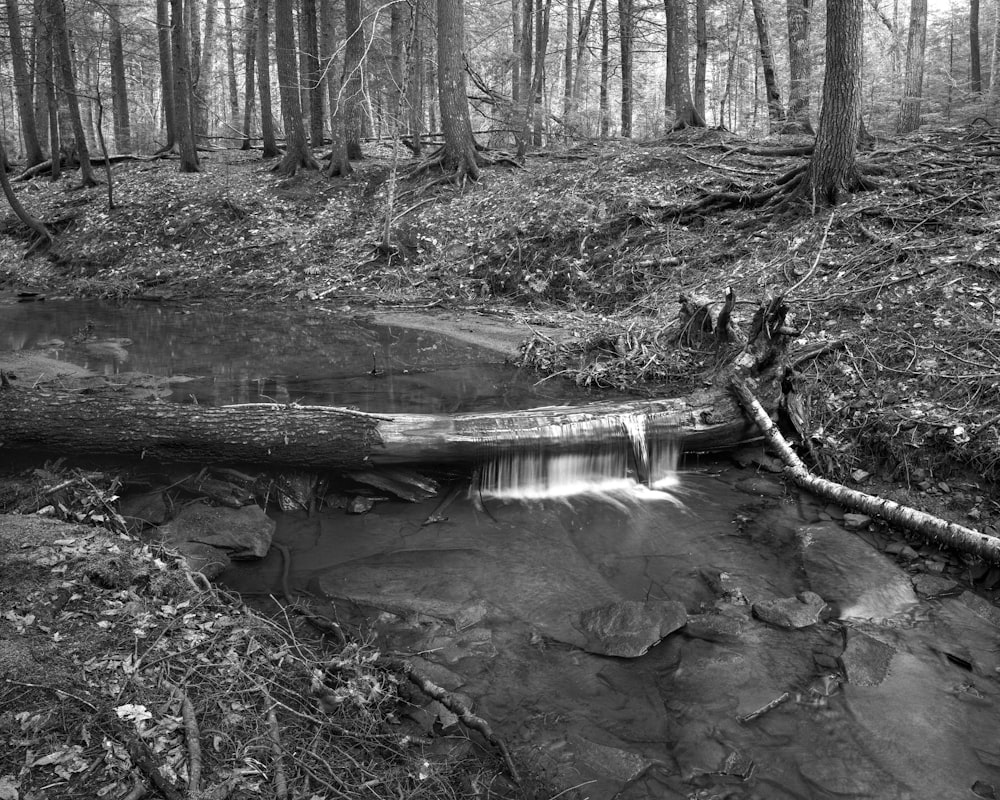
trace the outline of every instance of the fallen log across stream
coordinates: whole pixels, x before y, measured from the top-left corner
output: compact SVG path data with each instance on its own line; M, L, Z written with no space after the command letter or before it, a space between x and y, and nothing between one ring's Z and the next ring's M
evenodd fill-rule
M41 388L17 389L5 378L0 386L0 452L27 451L80 455L151 458L163 461L198 463L248 463L309 469L359 469L383 464L476 462L508 447L532 447L556 453L589 444L581 435L588 421L601 421L591 435L606 443L609 437L628 441L628 424L639 418L648 440L669 440L684 451L725 451L761 435L742 412L727 383L734 374L752 381L759 396L777 403L784 364L786 306L778 299L763 304L756 313L746 345L734 340L728 311L735 303L731 291L722 312L713 320L703 305L693 317L705 339L718 347L719 363L708 386L681 397L541 408L518 411L439 415L403 413L373 414L344 408L270 404L216 407L138 400L113 391L85 394Z

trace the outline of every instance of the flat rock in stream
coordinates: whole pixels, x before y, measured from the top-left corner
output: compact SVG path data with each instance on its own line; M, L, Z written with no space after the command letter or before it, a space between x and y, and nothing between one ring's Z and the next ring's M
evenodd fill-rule
M909 575L891 560L854 534L847 532L838 524L831 522L800 526L796 531L803 565L811 589L830 603L836 605L842 618L853 618L879 620L889 619L904 613L918 602Z
M848 683L859 686L876 686L882 683L887 676L896 651L892 646L859 631L851 631L848 636L847 644L840 658L841 664Z
M592 653L630 658L641 656L668 634L682 627L687 621L686 609L682 603L675 601L621 601L586 610L580 614L579 627L587 638L583 648Z
M804 628L819 622L821 614L826 607L824 600L814 592L803 591L797 597L779 598L755 603L752 608L755 616L767 623L781 628L794 629Z
M184 542L193 542L212 546L224 551L233 559L261 558L266 555L270 547L276 525L256 504L236 509L212 506L198 502L187 506L170 522L160 528L166 544L176 546Z

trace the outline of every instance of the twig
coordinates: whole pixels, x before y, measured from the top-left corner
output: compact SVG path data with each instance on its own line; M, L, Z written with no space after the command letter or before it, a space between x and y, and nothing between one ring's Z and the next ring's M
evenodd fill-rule
M5 678L6 683L25 687L42 689L50 691L62 696L75 700L96 713L98 709L95 705L80 697L64 690L51 686L40 684L13 680L9 678Z
M742 723L746 723L758 718L768 712L788 701L791 697L790 692L785 692L758 709L737 718Z
M271 749L274 762L274 773L275 795L278 800L286 800L288 795L287 782L282 756L282 748L280 738L280 731L275 711L275 704L266 688L262 687L267 707L267 716L268 734L271 744Z
M180 688L182 717L184 724L186 741L189 755L188 788L189 797L193 799L199 797L201 793L201 786L202 754L201 750L199 729L194 707L186 691Z
M815 273L836 213L835 211L831 211L824 229L822 237L814 259L810 269L802 278L785 292L785 298L790 297L795 290L811 279Z

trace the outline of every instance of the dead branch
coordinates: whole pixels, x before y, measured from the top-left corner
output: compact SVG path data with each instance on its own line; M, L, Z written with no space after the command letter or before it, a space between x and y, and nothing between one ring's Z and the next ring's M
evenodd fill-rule
M287 800L288 794L287 783L282 756L282 749L280 737L280 730L275 711L275 704L266 688L262 688L267 706L267 714L268 736L270 740L272 756L274 760L274 771L275 797L279 800Z
M811 474L775 426L745 382L738 378L733 378L730 384L747 414L757 425L770 445L777 451L785 465L785 472L800 486L824 498L874 517L880 517L889 524L917 534L939 545L972 555L994 564L1000 564L1000 539L937 517L922 511L855 490Z
M188 788L189 797L196 798L201 794L201 780L202 758L199 729L194 707L186 691L180 688L182 717L184 724L186 741L189 755Z

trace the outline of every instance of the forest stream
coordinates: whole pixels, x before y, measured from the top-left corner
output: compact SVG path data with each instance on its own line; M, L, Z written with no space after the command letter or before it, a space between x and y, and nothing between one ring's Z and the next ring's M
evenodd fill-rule
M270 510L277 547L261 559L235 562L218 580L263 608L288 586L333 605L344 623L373 637L379 648L410 659L439 685L465 696L518 756L549 777L565 797L943 800L1000 797L1000 741L997 734L1000 611L961 583L956 556L929 550L909 562L882 553L878 533L836 508L798 492L747 456L684 459L662 492L638 485L529 500L493 498L465 488L470 476L449 472L438 495L417 503L379 498L368 513L350 514L332 505L314 512ZM455 413L581 402L589 396L572 386L518 371L489 349L448 336L344 315L136 304L51 301L2 305L0 350L36 354L114 378L140 372L164 380L157 391L165 400L213 405L258 402L351 406L367 411ZM443 708L437 718L421 708L428 734L460 735Z

